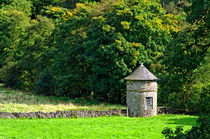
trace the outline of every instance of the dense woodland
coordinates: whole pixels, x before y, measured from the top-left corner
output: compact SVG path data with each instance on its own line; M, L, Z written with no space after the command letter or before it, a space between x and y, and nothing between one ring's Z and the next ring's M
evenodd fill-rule
M208 0L110 0L0 0L0 81L8 87L19 89L45 95L64 96L74 98L96 99L105 102L123 104L125 103L125 81L122 79L128 75L142 63L153 73L159 78L158 101L159 105L164 105L176 108L182 108L189 112L196 113L208 111L210 90L210 55L209 51L210 41L210 19L209 14L210 4Z

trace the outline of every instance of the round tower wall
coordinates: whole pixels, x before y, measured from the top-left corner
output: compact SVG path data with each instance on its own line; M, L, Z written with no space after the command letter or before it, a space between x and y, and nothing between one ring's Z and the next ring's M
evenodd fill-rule
M141 92L145 91L147 92L152 91L150 92L157 91L157 82L153 81L127 81L127 83L126 90L129 91L136 91L134 92L138 91Z
M127 101L128 115L131 117L136 117L143 116L147 117L154 116L157 114L157 82L153 81L127 81Z

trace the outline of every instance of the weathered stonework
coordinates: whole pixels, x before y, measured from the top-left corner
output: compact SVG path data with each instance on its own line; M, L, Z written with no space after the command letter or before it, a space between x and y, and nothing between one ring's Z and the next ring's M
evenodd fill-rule
M157 78L143 66L143 63L140 67L135 70L132 74L125 78L125 80L127 80L126 90L127 94L126 103L127 101L127 106L128 116L133 117L138 117L140 116L149 117L157 115L157 81L156 83Z
M22 112L11 112L13 113L5 112L0 112L0 118L10 119L15 118L64 118L62 117L69 118L87 117L93 117L110 116L126 116L127 114L127 113L126 109L115 109L115 110L97 111L90 111L86 110L80 111L67 111L49 112L50 113L42 112L30 112L26 113ZM160 114L193 114L191 113L187 113L187 112L183 110L175 109L164 107L159 107L157 111L159 115Z
M127 81L127 102L128 114L130 117L134 117L143 116L148 117L157 115L157 84L156 82L140 81ZM146 97L152 97L153 99L153 105L152 109L150 109L146 108Z
M70 118L87 117L93 117L110 116L115 116L126 115L126 111L124 110L116 109L114 110L96 111L90 111L86 110L78 111L66 111L48 112L40 112L42 111L36 112L27 112L29 113L15 112L11 113L7 112L0 112L0 118L4 118L8 119L15 118L65 118Z
M128 91L143 92L149 92L147 91L153 92L157 92L157 83L154 81L127 81L127 83L126 90Z

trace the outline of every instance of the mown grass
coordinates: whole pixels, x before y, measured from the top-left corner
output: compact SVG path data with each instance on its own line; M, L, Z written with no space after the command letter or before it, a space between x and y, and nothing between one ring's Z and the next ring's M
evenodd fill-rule
M77 118L65 119L0 119L0 139L12 138L17 139L81 139L113 139L111 138L118 139L159 139L164 138L161 132L164 127L169 127L174 128L177 126L182 126L186 130L190 129L195 123L197 118L196 116L182 115L160 115L154 117L146 118L140 117L142 118L132 118L121 116L123 117L108 117L86 118L81 118L75 119Z
M37 95L34 94L29 92L23 92L3 87L2 83L1 85L0 83L0 112L34 112L38 111L49 112L61 111L78 110L103 110L116 109L120 108L124 110L125 106L102 103L95 101L91 100L79 99L73 99L66 97L49 97Z

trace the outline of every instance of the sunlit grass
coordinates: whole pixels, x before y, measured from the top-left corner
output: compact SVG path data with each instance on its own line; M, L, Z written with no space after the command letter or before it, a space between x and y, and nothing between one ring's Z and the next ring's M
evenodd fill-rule
M35 95L35 94L28 92L22 92L17 90L13 90L8 88L4 88L3 85L0 85L0 112L34 112L38 111L49 112L61 111L78 110L105 110L116 109L121 108L121 109L125 108L125 106L102 103L95 101L91 100L79 99L73 99L66 97L51 97Z
M158 116L146 118L142 117L138 118L131 118L122 116L120 117L108 117L86 118L74 118L66 119L68 118L54 119L0 119L0 139L10 138L21 139L82 139L160 139L164 138L161 132L164 127L169 127L174 128L177 126L183 126L184 130L190 129L195 123L197 118L196 116L182 115L158 115Z

